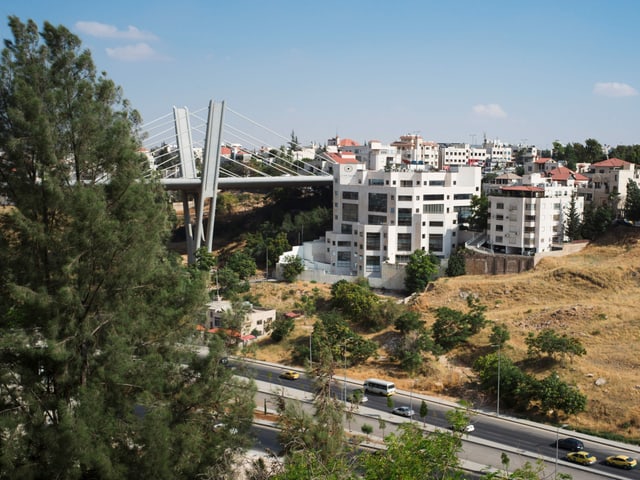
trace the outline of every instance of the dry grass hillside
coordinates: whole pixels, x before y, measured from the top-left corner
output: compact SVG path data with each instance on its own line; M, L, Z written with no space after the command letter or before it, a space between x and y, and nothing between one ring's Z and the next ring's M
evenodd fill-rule
M493 276L466 276L440 279L426 292L416 298L412 307L423 313L428 325L433 322L432 308L443 306L466 311L466 295L475 294L488 309L486 315L489 320L505 324L510 328L511 340L502 353L515 361L523 359L527 353L524 339L528 332L549 328L578 337L587 351L587 355L553 366L563 379L578 386L588 398L587 412L564 420L576 428L613 432L631 438L640 438L640 232L622 227L604 243L590 245L581 252L568 257L543 259L534 270L515 275ZM490 349L488 340L489 328L471 339L470 344L431 362L427 373L410 380L386 360L384 348L379 349L380 358L347 372L353 378L364 378L372 375L394 378L401 387L453 398L465 398L478 407L493 408L495 399L485 399L472 389L473 373L469 366L478 355L486 354ZM301 296L315 293L328 296L329 286L300 282L292 285L266 283L255 286L253 293L259 297L263 305L282 309L293 309ZM255 353L258 358L286 363L290 361L286 342L281 346L272 344L267 339ZM300 319L292 337L308 337L314 319ZM390 330L371 335L383 343L395 333Z

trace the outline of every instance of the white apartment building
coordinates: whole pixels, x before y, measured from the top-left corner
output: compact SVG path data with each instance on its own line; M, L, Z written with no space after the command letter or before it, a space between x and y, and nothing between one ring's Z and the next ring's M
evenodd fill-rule
M395 146L388 145L384 145L379 141L373 140L364 145L347 145L340 147L340 152L348 152L354 154L357 160L365 165L368 170L380 170L394 166L399 166L402 162L402 155Z
M439 147L438 143L431 141L425 141L420 135L414 134L400 135L400 139L391 143L391 146L396 148L401 157L401 162L409 168L425 169L434 168L438 168L439 164Z
M501 168L512 165L513 160L513 149L508 145L503 143L498 140L489 141L485 141L483 145L487 153L487 166L493 169L496 168Z
M484 166L487 160L487 150L482 147L476 147L469 144L440 144L439 149L439 168L443 169L452 166L463 165Z
M582 186L578 189L578 193L585 198L585 201L594 205L594 206L609 205L613 206L619 213L622 213L626 200L626 193L628 181L632 180L640 184L639 180L639 171L635 168L635 164L616 158L613 158L592 164L584 174L588 179L587 184Z
M488 197L490 204L490 216L488 228L489 244L493 252L520 255L530 255L559 248L566 239L564 234L566 217L573 195L576 191L576 183L563 184L552 182L541 174L535 174L526 180L531 185L512 185L502 187L499 194L494 192ZM577 213L582 214L585 199L576 195L575 199Z
M313 260L324 264L329 274L369 277L383 277L383 265L406 264L411 254L418 249L431 252L442 258L449 257L458 244L458 230L460 219L469 215L472 196L480 196L481 168L470 166L456 166L447 171L433 171L405 169L377 170L366 170L363 165L341 164L334 169L333 207L333 230L325 233L326 250Z

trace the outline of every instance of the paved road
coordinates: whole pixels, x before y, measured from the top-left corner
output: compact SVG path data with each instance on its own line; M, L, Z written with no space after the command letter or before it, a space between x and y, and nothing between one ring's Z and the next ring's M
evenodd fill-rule
M554 471L571 474L574 479L594 480L599 478L640 479L640 470L623 471L599 463L590 467L577 466L563 460L566 451L558 450L559 458L556 465L556 450L554 444L557 437L572 436L583 440L587 449L601 461L608 455L621 453L640 458L640 448L608 441L570 431L503 416L497 418L494 414L475 410L471 420L476 427L474 432L465 436L463 451L461 458L469 468L481 469L487 466L500 467L501 452L507 453L511 461L510 468L514 469L528 461L533 463L540 457L547 463L546 471L551 477ZM306 377L302 371L300 379L291 381L279 378L279 374L290 367L272 365L259 362L250 362L247 369L238 368L238 373L255 378L260 393L256 399L257 406L263 407L266 400L268 409L274 410L274 396L282 395L309 403L310 408L312 381ZM368 394L369 401L357 408L351 420L346 427L354 433L361 433L362 424L367 423L373 427L372 439L381 438L407 419L392 415L387 404L387 398ZM448 428L444 413L457 405L436 398L400 391L393 398L394 406L409 405L418 413L421 401L426 400L429 411L424 424L425 429ZM336 376L334 389L338 398L343 397L345 391L361 387L362 382ZM383 433L378 420L383 419L386 425ZM414 420L422 424L424 420L418 417Z

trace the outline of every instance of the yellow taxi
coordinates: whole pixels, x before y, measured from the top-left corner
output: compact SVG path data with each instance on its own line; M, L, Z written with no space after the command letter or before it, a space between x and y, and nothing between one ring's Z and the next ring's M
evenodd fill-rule
M584 465L591 465L597 462L597 458L588 452L584 451L580 451L578 452L574 452L568 453L566 457L568 461Z
M297 372L290 370L286 370L288 371L285 371L280 374L280 378L286 379L289 380L295 380L299 378L300 374Z
M617 455L615 456L610 456L606 458L606 464L612 466L621 468L630 469L634 468L637 464L637 460L633 458L629 457L625 455Z

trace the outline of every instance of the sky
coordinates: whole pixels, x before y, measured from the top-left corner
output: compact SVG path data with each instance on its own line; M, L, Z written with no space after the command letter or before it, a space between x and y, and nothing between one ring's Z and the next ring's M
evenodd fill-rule
M640 144L640 2L633 0L444 0L325 0L321 1L259 0L113 0L97 2L82 0L1 0L1 39L12 39L6 18L14 14L22 20L65 26L82 40L83 47L90 49L97 68L122 88L125 96L148 123L172 112L174 106L196 110L206 108L210 100L225 101L225 106L287 138L294 132L301 144L320 143L337 136L363 143L375 139L387 144L408 133L439 142L481 143L483 138L549 149L554 141L584 143L589 137L609 146Z

